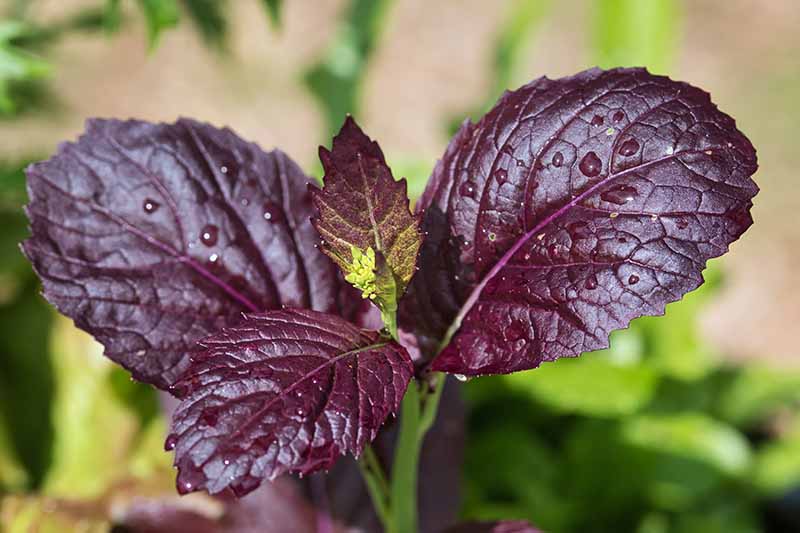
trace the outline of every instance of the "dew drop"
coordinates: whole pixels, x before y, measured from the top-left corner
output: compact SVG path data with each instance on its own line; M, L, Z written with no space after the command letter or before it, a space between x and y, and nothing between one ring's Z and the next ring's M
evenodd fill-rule
M668 146L665 151L667 155L671 155L674 153L674 149L672 146Z
M461 382L465 382L468 381L468 377L462 374L454 374L454 376L457 380Z
M597 288L598 284L598 281L596 275L592 274L594 275L592 275L586 279L584 284L585 288L589 290L593 290Z
M151 214L158 210L160 206L160 204L154 200L150 198L146 198L143 204L143 209L147 214Z
M176 446L178 437L174 434L169 434L166 439L164 447L165 451L169 451L173 450Z
M179 492L183 493L181 494L186 494L192 491L194 486L191 482L187 481L180 481L179 480L178 485Z
M619 151L620 155L627 157L633 155L638 152L640 146L638 142L634 139L628 139L620 146Z
M630 285L634 285L638 283L639 282L639 278L637 275L633 274L628 278L628 282Z
M613 127L609 127L608 129L607 127L606 134L607 136L611 136L615 134L616 132L616 131Z
M474 199L475 195L475 189L474 185L470 182L465 182L459 187L459 192L462 197L466 197Z
M508 180L507 171L503 169L499 169L495 171L494 176L495 180L501 185L505 183Z
M209 247L213 246L217 243L218 239L218 235L219 231L217 226L209 224L202 228L200 236L201 242L205 245Z
M263 218L268 221L274 223L279 222L283 220L283 213L281 207L272 202L268 202L264 204L264 209Z
M297 408L296 413L299 416L305 416L305 410L302 408Z
M215 263L217 262L219 258L218 254L214 253L209 256L209 260L211 263Z
M552 160L552 165L557 168L562 166L564 159L563 155L561 152L557 152L553 155Z
M624 114L623 112L618 110L613 114L612 119L616 124L624 119Z
M658 221L658 215L656 214L652 214L650 217L651 221Z
M238 166L233 162L226 162L221 164L219 168L220 172L224 175L231 180L236 180L238 173Z
M224 465L227 466L231 464L229 463L231 463L229 459L224 459L223 462Z
M594 115L594 116L591 121L591 125L597 127L603 125L604 121L603 117L599 115Z
M609 217L613 219L617 218L619 215L619 213L617 212L613 212L609 214Z
M600 198L604 201L618 205L623 205L632 200L638 195L638 191L633 187L624 185L620 185L602 193Z
M489 241L493 242L495 241L497 237L495 233L494 232L490 232L487 237Z
M595 152L589 151L582 159L579 165L579 168L582 173L588 177L593 177L598 176L602 168L602 162Z

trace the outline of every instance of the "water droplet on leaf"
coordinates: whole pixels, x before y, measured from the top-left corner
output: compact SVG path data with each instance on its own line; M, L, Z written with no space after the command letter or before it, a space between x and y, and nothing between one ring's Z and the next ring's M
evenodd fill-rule
M475 189L474 185L470 182L465 182L459 187L459 192L462 197L466 197L474 199L475 195Z
M143 209L147 214L151 214L158 210L160 204L153 199L147 198L143 204Z
M589 277L586 280L584 284L585 288L589 290L593 290L597 288L598 284L597 276L593 274Z
M588 177L594 177L598 175L602 168L602 162L595 152L589 151L582 159L579 165L579 168L582 173Z
M612 119L615 122L619 122L623 120L625 116L623 112L618 110L613 114Z
M553 155L552 160L552 165L557 168L562 166L564 159L563 155L561 152L557 152Z
M503 169L499 169L495 171L494 176L495 180L500 184L504 184L507 180L508 176L507 175L507 171Z
M628 139L620 146L619 151L621 155L626 157L631 156L638 152L640 146L638 142L634 139Z
M219 230L217 226L209 224L202 228L200 236L201 242L205 245L209 247L213 246L217 243Z
M603 125L604 121L603 117L599 115L594 115L594 116L591 121L591 125L596 127L599 126Z
M166 439L164 447L165 451L169 451L173 450L176 446L178 437L174 434L169 434Z
M628 282L630 285L634 285L639 282L639 278L637 275L633 274L629 277Z
M264 206L263 218L268 221L275 223L279 222L283 220L283 213L281 208L277 205L271 202L267 202Z
M454 377L459 381L464 382L468 381L468 377L462 374L454 374Z
M624 185L620 185L602 193L600 198L604 201L618 205L622 205L634 199L638 195L638 191L633 187Z

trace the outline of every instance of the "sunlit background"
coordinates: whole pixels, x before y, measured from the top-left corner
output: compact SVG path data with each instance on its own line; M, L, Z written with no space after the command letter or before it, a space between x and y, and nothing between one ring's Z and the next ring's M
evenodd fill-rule
M170 456L162 451L165 422L156 394L101 357L102 348L54 312L38 295L38 283L16 246L26 233L23 165L50 155L61 141L74 139L91 116L170 120L183 115L230 127L265 148L280 147L318 178L317 146L328 143L347 112L354 114L369 135L379 140L396 175L408 176L411 191L418 195L454 128L465 116L480 117L505 88L514 88L538 76L561 77L592 66L639 66L703 87L757 146L760 166L753 226L725 258L712 263L705 286L667 309L666 317L638 319L629 330L612 335L612 349L550 364L531 372L475 380L462 387L468 411L460 516L473 519L527 518L547 532L727 533L800 531L800 361L797 337L800 320L800 198L797 173L800 168L800 3L795 0L227 0L0 0L0 505L0 531L109 531L136 499L175 501ZM179 505L216 519L218 508L201 497Z

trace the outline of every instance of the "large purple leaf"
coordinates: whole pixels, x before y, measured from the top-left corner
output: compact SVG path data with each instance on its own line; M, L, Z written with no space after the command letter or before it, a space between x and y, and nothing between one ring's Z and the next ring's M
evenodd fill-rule
M238 323L242 313L267 310L286 305L347 314L354 295L339 277L334 264L315 248L316 234L309 220L312 208L307 188L309 180L286 155L278 151L266 153L227 130L185 119L170 125L136 121L90 120L85 133L76 143L64 143L52 159L28 167L29 215L32 235L22 246L43 282L45 298L104 344L108 357L128 368L137 379L165 388L187 367L187 355L196 341L221 327Z
M251 491L265 479L271 480L286 472L305 474L330 467L340 455L348 452L358 455L375 436L388 415L397 409L413 372L413 366L407 352L399 344L381 337L377 332L363 330L339 317L308 310L285 310L247 316L244 322L201 341L204 350L193 354L188 374L174 386L179 393L187 392L175 414L167 448L175 448L179 492L204 489L215 494L230 487L238 496Z
M665 305L700 285L707 259L721 255L753 223L749 211L758 188L750 178L757 168L755 151L731 118L718 110L705 91L638 69L591 70L559 80L540 79L502 97L498 104L475 125L466 122L437 166L420 204L427 220L440 219L446 228L439 237L441 244L455 243L459 251L455 267L443 259L436 243L425 244L420 268L429 272L414 279L408 307L420 309L417 314L429 329L435 324L439 338L456 333L432 365L435 369L468 375L511 372L538 366L541 362L607 347L609 334L639 316L663 314ZM419 295L431 295L440 302L458 301L458 310L440 305L432 310ZM446 276L448 282L436 287L429 281Z

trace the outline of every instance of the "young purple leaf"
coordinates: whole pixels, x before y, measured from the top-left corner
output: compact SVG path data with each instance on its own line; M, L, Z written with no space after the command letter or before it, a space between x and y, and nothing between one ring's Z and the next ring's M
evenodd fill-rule
M337 263L350 282L361 291L364 297L372 299L386 315L393 315L399 298L403 293L414 272L417 255L422 240L419 230L419 218L410 212L405 179L395 181L378 144L367 137L351 117L347 117L341 131L334 139L331 152L320 146L319 155L325 171L323 189L313 191L313 200L319 214L313 222L323 240L323 251Z
M348 452L358 455L375 436L388 415L397 409L413 372L411 360L404 348L372 331L366 331L337 316L306 310L285 310L247 316L243 322L201 341L204 350L195 353L187 375L175 385L179 393L185 392L185 397L174 415L172 432L167 441L167 449L174 448L178 490L183 493L203 489L213 494L230 488L240 496L252 491L265 479L270 480L286 472L305 474L331 467L340 455Z
M591 70L557 80L542 78L503 96L494 108L476 124L465 123L438 164L420 204L427 219L440 219L445 226L438 244L457 243L460 251L454 266L439 255L437 243L429 243L420 259L421 274L411 285L408 308L418 308L417 321L439 325L438 335L452 340L433 363L434 369L467 375L506 373L536 367L542 362L607 347L610 331L625 327L637 316L662 314L666 305L699 286L707 259L721 255L753 223L749 211L758 188L750 178L757 168L755 150L730 117L719 111L705 91L638 69ZM460 302L445 334L440 309L425 306L426 295L439 295L439 300ZM439 288L430 283L444 275L450 280ZM453 279L469 287L459 291Z
M227 130L184 119L170 125L136 121L90 120L83 136L75 143L64 143L53 158L27 168L30 202L27 207L32 234L22 247L42 280L45 298L104 344L106 355L130 370L135 378L166 389L187 367L189 353L196 341L223 326L237 324L242 314L286 306L308 307L325 312L342 312L353 296L339 278L334 265L313 247L318 238L308 219L312 209L307 188L308 179L286 155L278 151L266 153Z

